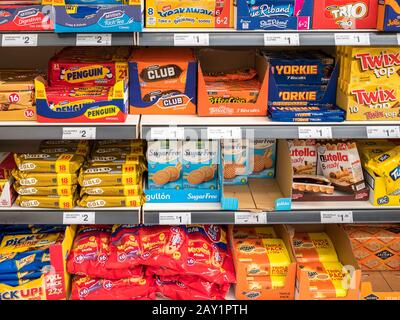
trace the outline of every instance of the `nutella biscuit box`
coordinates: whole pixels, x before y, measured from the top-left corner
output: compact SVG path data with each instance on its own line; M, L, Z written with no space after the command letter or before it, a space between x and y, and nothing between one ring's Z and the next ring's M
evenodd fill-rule
M249 159L251 171L250 178L274 178L275 174L276 147L276 139L255 139L252 141L250 141L249 152Z
M304 140L300 140L297 139L293 140L289 140L288 142L291 159L292 164L293 174L298 175L315 175L317 172L317 150L316 141L312 139Z
M148 189L182 189L182 141L169 140L148 141L147 157L148 165Z
M218 141L214 140L200 140L196 141L184 141L182 150L183 182L183 188L188 189L192 188L201 189L217 189L217 177L219 158L219 150Z
M249 140L243 139L235 139L233 140L221 140L222 159L224 180L224 184L247 184L248 178L250 172L249 149Z

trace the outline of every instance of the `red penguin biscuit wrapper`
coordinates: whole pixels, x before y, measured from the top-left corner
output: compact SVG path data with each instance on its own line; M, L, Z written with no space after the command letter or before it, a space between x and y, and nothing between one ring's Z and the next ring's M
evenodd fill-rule
M72 286L71 299L74 300L151 300L156 298L154 280L155 279L143 277L134 277L116 280L95 279L85 276L75 276L72 281Z

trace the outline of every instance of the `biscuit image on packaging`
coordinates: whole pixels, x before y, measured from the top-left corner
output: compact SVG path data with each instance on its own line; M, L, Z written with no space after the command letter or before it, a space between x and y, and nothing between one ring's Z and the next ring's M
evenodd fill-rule
M102 186L133 185L136 185L140 183L142 175L142 171L135 165L133 166L115 165L100 167L102 166L98 166L86 167L81 168L78 180L80 185L83 187Z
M265 276L247 277L246 280L248 285L248 289L249 291L253 291L268 290L281 288L285 286L286 280L286 276L270 275L272 276Z
M236 239L254 239L273 238L277 238L276 234L273 227L251 227L239 226L235 226L233 230L233 238Z
M89 195L113 196L135 196L140 195L143 193L143 189L141 185L121 185L117 186L112 186L90 187L82 187L80 193L81 197L86 194Z
M249 157L249 141L245 139L238 139L234 140L222 140L221 145L222 155L221 153L223 168L224 184L246 184L249 174L250 170L251 172Z
M293 169L293 174L300 175L298 174L316 175L317 171L317 150L316 141L312 139L306 140L300 140L297 139L293 140L289 140L288 143L291 156L292 167Z
M250 177L253 178L273 178L275 174L274 170L275 165L276 141L273 139L254 139L254 141L250 141L249 156L250 169L252 170Z

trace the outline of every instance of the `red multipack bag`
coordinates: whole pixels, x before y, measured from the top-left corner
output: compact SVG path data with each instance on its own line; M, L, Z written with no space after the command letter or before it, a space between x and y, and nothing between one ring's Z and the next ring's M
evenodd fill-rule
M141 263L144 265L156 268L161 267L173 270L176 274L184 271L184 266L187 260L188 251L187 246L188 244L186 228L182 226L144 226L146 227L141 227L139 232L141 245Z
M67 269L70 274L85 275L95 278L116 279L135 277L141 276L142 272L142 267L140 266L129 269L107 269L106 264L109 258L110 250L109 243L111 232L111 226L103 225L89 225L80 227L74 240L72 249L69 254L67 260Z
M195 276L157 276L155 282L157 292L161 294L163 297L175 300L224 300L230 288L230 284L219 285L202 279Z
M84 276L75 276L72 281L72 286L71 299L74 300L151 300L156 298L156 293L154 279L143 277L134 277L116 280L97 279Z

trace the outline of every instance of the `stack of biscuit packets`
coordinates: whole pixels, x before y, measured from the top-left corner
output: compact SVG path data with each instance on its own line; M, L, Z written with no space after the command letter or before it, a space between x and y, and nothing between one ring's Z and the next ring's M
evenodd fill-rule
M81 207L91 208L104 207L134 207L141 206L145 200L142 183L142 175L146 168L144 157L144 142L140 140L100 140L96 142L88 159L80 171L79 178L79 183L81 187L80 195L81 197L78 203Z
M64 209L71 209L75 206L77 197L77 173L83 164L86 156L89 150L89 145L87 141L56 141L50 140L41 142L38 153L15 153L14 157L17 167L12 173L15 179L14 188L19 195L16 201L22 207L57 208Z

